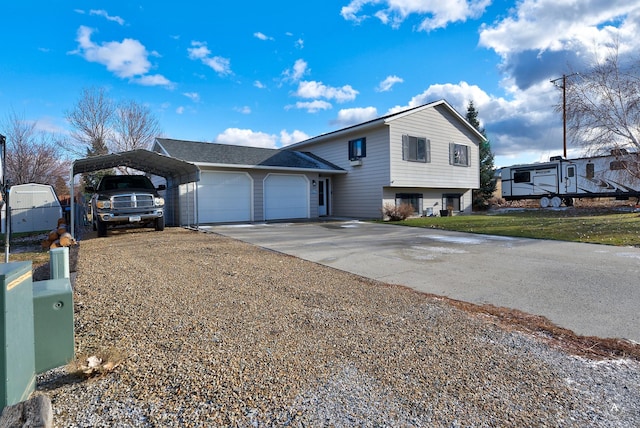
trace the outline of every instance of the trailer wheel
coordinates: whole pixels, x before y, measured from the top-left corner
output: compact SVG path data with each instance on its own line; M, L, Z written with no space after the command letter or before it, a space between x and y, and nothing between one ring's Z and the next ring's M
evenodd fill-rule
M551 200L551 204L554 208L558 208L561 206L562 202L561 198L557 196L554 196Z
M567 197L563 199L564 204L568 207L572 207L574 203L573 198L569 197Z
M548 197L545 196L540 199L540 207L545 208L549 207L550 203L550 201Z

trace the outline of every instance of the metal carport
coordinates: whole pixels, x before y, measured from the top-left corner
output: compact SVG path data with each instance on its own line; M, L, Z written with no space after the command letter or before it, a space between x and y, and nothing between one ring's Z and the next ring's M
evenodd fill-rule
M76 175L121 166L128 167L162 177L167 180L167 201L175 202L179 200L179 186L200 181L200 169L194 164L151 151L142 149L90 157L75 160L72 165L70 181L71 197L71 207L74 207L74 179ZM75 216L72 211L71 220L71 232L74 237ZM198 224L194 205L194 223Z

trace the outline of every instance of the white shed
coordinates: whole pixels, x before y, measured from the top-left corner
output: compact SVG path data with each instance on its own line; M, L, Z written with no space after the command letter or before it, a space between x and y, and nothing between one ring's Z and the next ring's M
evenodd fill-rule
M9 193L9 204L11 208L11 234L17 233L39 231L48 231L56 228L58 219L62 217L63 213L61 205L52 186L33 183L17 185L11 187ZM4 219L1 224L4 230Z

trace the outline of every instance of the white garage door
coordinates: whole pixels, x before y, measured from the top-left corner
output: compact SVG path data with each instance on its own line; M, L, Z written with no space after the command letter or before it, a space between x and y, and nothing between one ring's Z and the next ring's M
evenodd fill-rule
M264 182L264 192L265 220L284 219L305 218L309 218L309 203L308 182L304 175L290 175L272 174L267 176Z
M207 172L202 171L198 187L198 215L199 223L251 221L252 180L247 173Z

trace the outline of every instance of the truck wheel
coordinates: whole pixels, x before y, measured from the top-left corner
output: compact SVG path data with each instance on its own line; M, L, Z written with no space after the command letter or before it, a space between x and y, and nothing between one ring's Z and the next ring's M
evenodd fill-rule
M97 222L97 233L98 237L106 237L107 235L107 223L102 221L98 219L96 222Z
M155 220L155 230L158 231L163 231L165 226L165 224L164 217L160 217Z

